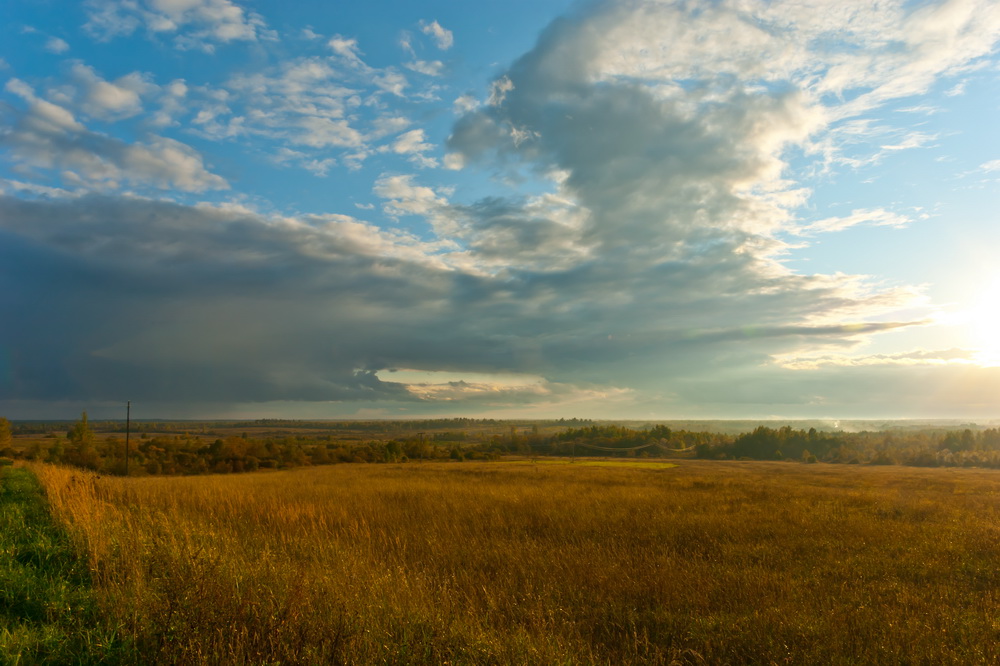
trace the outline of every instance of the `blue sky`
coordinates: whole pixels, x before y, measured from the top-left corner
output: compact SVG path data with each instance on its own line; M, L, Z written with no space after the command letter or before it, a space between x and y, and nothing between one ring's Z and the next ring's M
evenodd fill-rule
M126 399L150 417L396 418L438 416L641 418L1000 418L1000 226L1000 69L1000 6L991 1L889 2L503 2L239 2L228 0L105 0L98 2L15 2L0 8L0 410L11 419L117 414Z

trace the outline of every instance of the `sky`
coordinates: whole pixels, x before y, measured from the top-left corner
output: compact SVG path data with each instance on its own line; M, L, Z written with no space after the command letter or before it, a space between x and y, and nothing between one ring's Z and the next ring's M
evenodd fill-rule
M440 417L645 419L1000 418L1000 4L992 0L891 1L758 0L508 0L504 2L253 0L9 0L0 4L0 415L20 419L118 416L127 400L138 418L413 418Z

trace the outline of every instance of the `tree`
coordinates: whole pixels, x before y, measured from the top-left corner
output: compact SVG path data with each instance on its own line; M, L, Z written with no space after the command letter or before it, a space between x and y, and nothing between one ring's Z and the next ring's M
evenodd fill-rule
M73 443L78 445L91 443L95 437L93 431L89 428L87 412L83 411L81 416L81 420L75 423L67 434L67 438Z
M0 447L10 443L12 439L11 425L9 420L4 417L0 417Z
M99 468L101 460L95 445L95 435L89 427L87 414L85 410L81 416L81 420L75 423L73 427L67 432L67 438L74 447L64 456L64 462L94 470Z

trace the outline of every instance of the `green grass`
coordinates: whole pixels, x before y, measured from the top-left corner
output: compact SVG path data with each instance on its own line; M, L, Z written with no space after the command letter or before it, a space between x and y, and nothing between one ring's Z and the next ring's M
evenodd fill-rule
M112 631L101 625L89 584L89 573L84 562L77 558L67 535L52 522L45 497L36 478L25 468L0 467L0 664L103 664L128 662L127 653Z

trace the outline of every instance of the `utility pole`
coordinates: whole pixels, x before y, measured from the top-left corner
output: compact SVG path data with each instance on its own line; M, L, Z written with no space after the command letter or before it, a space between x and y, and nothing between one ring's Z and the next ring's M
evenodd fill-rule
M125 476L129 476L129 446L130 424L130 401L127 401L127 412L126 429L125 452Z

